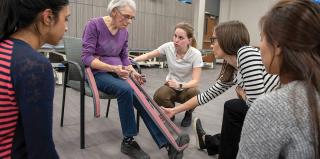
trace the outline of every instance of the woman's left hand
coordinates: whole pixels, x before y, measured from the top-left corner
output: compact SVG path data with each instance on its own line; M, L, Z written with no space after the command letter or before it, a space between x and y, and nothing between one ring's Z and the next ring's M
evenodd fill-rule
M141 85L145 83L145 77L134 70L132 72L132 77Z
M246 101L246 94L243 88L239 86L237 86L235 90L237 94L238 98L243 100Z
M141 85L145 83L145 76L144 76L140 74L132 67L125 67L126 71L127 69L131 75L132 79L133 78Z

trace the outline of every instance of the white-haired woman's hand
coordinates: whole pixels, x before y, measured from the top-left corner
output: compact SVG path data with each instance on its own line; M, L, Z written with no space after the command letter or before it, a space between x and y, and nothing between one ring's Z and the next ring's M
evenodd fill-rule
M118 66L114 66L114 73L116 73L119 77L123 79L127 79L129 75L129 71L125 69L124 68L122 65L116 65Z
M146 80L144 75L140 74L134 70L132 72L132 76L140 85L144 84Z

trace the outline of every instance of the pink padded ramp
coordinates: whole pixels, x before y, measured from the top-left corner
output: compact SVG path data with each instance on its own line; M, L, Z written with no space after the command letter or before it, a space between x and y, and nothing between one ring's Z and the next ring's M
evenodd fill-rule
M174 137L182 135L181 131L170 119L156 103L144 90L137 81L131 77L127 79L127 81L132 88L136 94L140 102L143 106L146 111L162 132L167 139L171 144L177 151L181 151L185 149L188 145L188 144L183 145L179 146L176 141Z

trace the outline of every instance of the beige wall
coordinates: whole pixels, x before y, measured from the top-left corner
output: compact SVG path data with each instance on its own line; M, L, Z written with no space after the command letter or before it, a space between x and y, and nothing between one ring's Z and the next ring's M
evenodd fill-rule
M129 48L138 49L152 49L156 48L163 43L172 40L173 30L176 23L183 21L193 24L193 5L182 4L175 0L135 0L137 4L137 8L136 19L129 27ZM103 16L106 12L107 5L111 0L70 0L71 16L69 22L69 30L66 34L67 36L82 37L84 26L89 19L93 17Z
M260 32L259 25L258 27L259 20L268 10L275 2L277 0L221 0L220 3L220 14L219 21L222 22L230 20L238 20L243 22L247 27L250 33L251 41L251 45L258 45L260 40L260 35L259 37Z
M194 7L199 7L198 3L203 0L193 0L193 4L189 5L180 3L176 0L135 0L137 4L136 20L129 27L129 48L136 49L152 49L156 48L163 43L171 40L175 24L179 22L184 21L194 25L198 44L202 41L200 34L203 32L203 22L199 21L199 15L203 15ZM230 20L239 20L245 23L250 33L251 39L251 45L258 45L260 40L259 33L260 33L258 24L259 20L266 12L277 0L220 0L220 4L219 21L222 22ZM65 35L70 36L81 37L85 23L91 18L105 15L106 11L107 5L111 0L70 0L71 14L69 25L69 30Z

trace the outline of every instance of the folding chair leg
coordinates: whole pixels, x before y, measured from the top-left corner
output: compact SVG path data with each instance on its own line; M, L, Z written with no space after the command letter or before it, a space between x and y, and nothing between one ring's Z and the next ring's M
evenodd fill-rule
M62 104L61 117L60 122L60 126L63 127L64 118L64 114L65 102L66 90L66 86L64 83L63 90L63 95Z
M108 102L106 114L106 118L108 118L109 111L111 99L108 99Z
M66 67L64 76L65 78L64 77L63 88L63 95L62 104L61 117L60 122L60 126L63 127L64 117L65 101L66 94L66 90L67 84L66 86L67 82L68 72L68 67Z
M84 109L85 97L84 92L80 91L80 148L83 149L85 148L85 107Z

